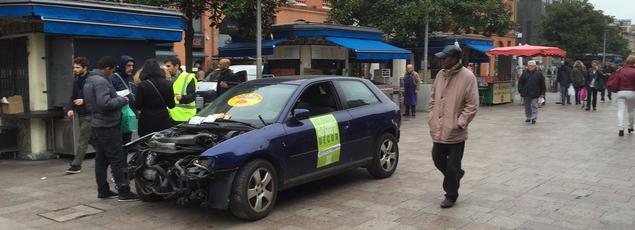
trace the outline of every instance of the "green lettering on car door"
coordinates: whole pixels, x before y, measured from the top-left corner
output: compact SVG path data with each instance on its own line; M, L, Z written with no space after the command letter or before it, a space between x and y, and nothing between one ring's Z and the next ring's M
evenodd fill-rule
M340 139L340 133L338 123L336 119L332 114L331 114L310 118L310 120L314 126L317 138L318 148L317 164L317 168L319 168L338 162L340 158L340 152L341 148Z

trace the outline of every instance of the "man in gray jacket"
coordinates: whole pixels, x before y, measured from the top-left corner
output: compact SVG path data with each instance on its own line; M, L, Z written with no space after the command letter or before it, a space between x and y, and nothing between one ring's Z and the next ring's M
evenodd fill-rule
M130 187L126 175L127 167L126 160L123 153L121 129L120 125L121 119L121 108L129 102L127 98L118 96L114 88L109 79L113 75L116 65L116 60L112 57L107 56L100 59L98 63L98 70L94 70L90 72L84 86L84 98L87 110L92 114L91 124L96 142L96 146L95 171L98 190L98 198L107 198L118 196L119 201L133 201L138 200L138 195L130 191ZM109 164L119 193L111 192L107 179L107 169Z

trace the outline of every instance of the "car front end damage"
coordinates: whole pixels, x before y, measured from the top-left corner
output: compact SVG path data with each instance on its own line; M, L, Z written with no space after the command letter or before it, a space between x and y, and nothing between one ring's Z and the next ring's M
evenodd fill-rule
M232 129L211 127L183 125L145 136L127 145L127 150L133 155L129 161L129 175L135 182L136 189L142 200L149 201L163 199L171 199L176 200L177 204L184 204L192 202L200 202L202 206L222 209L227 207L226 203L233 177L237 168L214 169L216 158L209 156L200 156L203 152L225 141L248 131L244 129Z

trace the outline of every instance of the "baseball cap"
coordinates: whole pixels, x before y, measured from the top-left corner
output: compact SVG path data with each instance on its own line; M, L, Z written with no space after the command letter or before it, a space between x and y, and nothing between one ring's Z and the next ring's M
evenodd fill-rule
M456 57L460 58L462 55L462 49L454 45L448 45L442 51L435 54L436 57L439 58L443 59L447 57Z

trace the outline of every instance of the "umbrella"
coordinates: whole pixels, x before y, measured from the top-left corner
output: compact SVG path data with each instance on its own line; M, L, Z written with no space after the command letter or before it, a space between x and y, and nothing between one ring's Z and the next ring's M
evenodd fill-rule
M525 44L520 46L502 47L492 49L485 52L489 55L497 55L510 56L514 55L519 56L526 56L530 57L537 56L546 56L565 57L567 52L557 47L537 46L529 45Z

